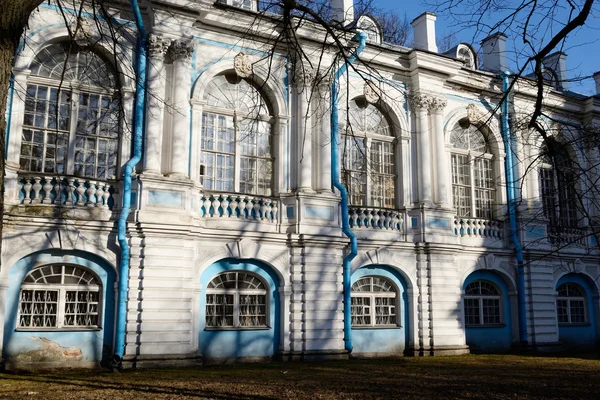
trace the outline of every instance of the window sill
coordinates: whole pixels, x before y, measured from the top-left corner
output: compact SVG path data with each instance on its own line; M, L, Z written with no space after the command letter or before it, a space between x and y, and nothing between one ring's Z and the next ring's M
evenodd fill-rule
M14 332L85 332L92 331L90 332L98 331L102 331L101 327L86 328L84 327L49 327L47 328L37 327L35 328L16 328Z
M262 326L260 327L205 327L204 330L207 331L264 331L272 329L268 326Z
M352 326L351 329L363 330L366 329L401 329L402 327L403 326L393 325L380 325L366 326L362 325L360 326Z
M470 325L466 324L465 327L468 328L484 328L482 329L489 328L503 328L507 326L508 325L504 324L500 323L502 324L484 324Z
M585 323L558 323L559 327L587 327L592 326L592 324L587 322Z

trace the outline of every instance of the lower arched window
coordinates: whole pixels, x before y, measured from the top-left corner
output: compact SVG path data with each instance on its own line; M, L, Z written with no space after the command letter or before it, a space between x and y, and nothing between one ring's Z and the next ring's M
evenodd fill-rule
M351 322L353 327L392 327L399 326L398 299L398 292L396 286L389 280L380 276L367 276L359 279L352 285L351 292Z
M257 328L266 328L268 319L267 294L267 285L257 275L242 271L233 271L220 274L207 284L206 299L206 328L232 328L236 329Z
M586 323L587 319L585 303L585 290L579 285L572 283L564 283L557 288L557 316L559 324L579 324Z
M492 282L481 280L469 283L465 289L464 302L465 325L496 325L502 323L501 296L499 289Z
M52 264L37 268L28 273L22 283L19 299L18 322L17 328L60 328L98 328L100 323L101 293L101 284L98 278L88 270L75 265L59 264Z

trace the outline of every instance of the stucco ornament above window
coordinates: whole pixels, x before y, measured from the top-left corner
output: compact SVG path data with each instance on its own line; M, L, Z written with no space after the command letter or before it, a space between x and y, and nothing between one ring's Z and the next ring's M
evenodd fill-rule
M474 125L479 125L485 123L485 115L473 104L469 104L467 107L467 117L470 123Z
M372 81L366 81L364 87L364 94L365 98L368 103L373 104L377 103L380 99L381 95L381 92L376 83Z
M237 75L242 78L249 78L253 74L252 63L250 59L249 55L243 52L241 52L234 57L234 69Z

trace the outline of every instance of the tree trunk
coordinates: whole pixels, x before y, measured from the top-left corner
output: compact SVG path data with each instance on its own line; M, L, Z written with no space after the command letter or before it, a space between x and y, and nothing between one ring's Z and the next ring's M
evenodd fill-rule
M3 229L5 180L6 122L6 110L9 91L10 78L12 70L14 58L19 42L26 27L27 22L30 15L43 0L10 0L2 2L0 14L0 255L2 251L2 237ZM3 268L0 258L0 268Z

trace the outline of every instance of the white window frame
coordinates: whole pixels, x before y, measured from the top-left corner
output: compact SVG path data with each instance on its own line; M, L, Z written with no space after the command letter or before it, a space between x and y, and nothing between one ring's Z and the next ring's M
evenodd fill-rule
M80 330L98 330L102 329L103 305L103 293L101 281L93 272L86 268L75 264L64 264L48 264L33 269L25 276L24 280L36 271L46 267L56 267L60 266L62 270L61 283L22 283L20 288L17 317L17 330L37 331ZM24 291L35 291L58 292L56 304L57 309L56 316L56 326L21 326L21 307ZM95 304L97 308L96 312L91 314L96 315L98 324L94 325L69 325L65 324L67 297L67 292L79 292L81 291L98 293L98 301L86 304ZM85 285L77 284L69 284L64 282L65 274L65 267L72 267L84 271L96 280L99 284L89 284Z
M354 182L350 181L346 183L349 193L350 205L355 206L375 207L385 209L396 209L398 204L396 197L398 178L396 151L397 140L394 134L394 131L385 114L382 110L368 103L364 108L373 107L379 112L387 124L387 127L391 135L382 135L374 132L358 130L355 126L347 126L347 118L340 122L340 129L343 133L339 144L343 159L342 164L343 173L348 171L348 175L354 173L363 174L366 182L360 182L359 185L362 186L357 192L354 188ZM372 170L373 158L372 150L374 141L382 143L382 148L387 145L391 151L391 156L393 173L391 174ZM362 171L350 169L346 169L346 154L351 152L352 148L347 144L356 141L360 141L364 148L364 154L361 155L365 160ZM385 187L382 197L383 205L374 205L373 182L372 175L385 178L391 178L393 183L392 191L392 196L388 199L385 195ZM379 165L385 165L385 151L380 151L376 153ZM357 101L366 101L360 98L351 100L353 103ZM391 202L390 206L385 205L389 200ZM357 103L356 107L363 110ZM360 117L366 117L364 114Z
M377 275L367 275L359 278L353 285L353 286L364 279L370 279L371 291L365 292L351 291L351 299L356 299L360 298L369 300L369 314L362 314L370 317L370 324L365 323L361 324L352 323L352 328L373 328L377 329L394 328L399 328L402 326L401 321L401 308L399 290L395 283L390 279L386 277ZM395 311L394 319L396 323L390 324L377 324L376 317L376 299L393 299L393 305L384 305L387 307L394 307ZM373 291L373 278L381 279L390 284L392 291L382 292ZM363 311L366 304L351 304L351 319L353 319L352 311L357 307L363 307Z
M259 172L258 167L254 170L255 176L254 182L255 191L250 193L244 192L246 194L267 196L269 197L273 195L275 183L275 176L274 171L275 167L274 144L274 133L275 118L266 114L253 115L234 108L225 108L212 105L206 103L203 107L201 118L202 118L202 128L200 134L200 140L202 144L207 126L205 122L209 115L214 115L217 124L213 128L215 131L213 138L217 138L218 120L220 115L232 119L234 131L234 137L233 142L234 152L229 152L219 151L215 145L215 150L208 150L203 148L201 143L200 148L201 153L230 156L234 158L233 173L233 193L241 193L240 188L242 164L242 158L247 158L256 160L257 164L261 160L267 161L271 163L271 168L270 185L268 188L268 193L262 193L258 190L260 186L258 176ZM269 157L242 154L242 136L240 127L240 123L245 120L268 124L269 146L270 152ZM200 162L200 178L201 182L205 178L208 166L204 163ZM227 190L223 190L211 188L206 190L213 192L230 192ZM266 100L263 95L259 90L255 88L261 97L266 106ZM254 86L251 81L245 80L249 85ZM213 186L217 180L216 175L213 179ZM220 78L223 75L219 75L214 78ZM215 163L215 168L219 164Z
M242 270L228 271L216 275L209 283L213 281L220 276L227 274L236 274L236 288L239 284L238 274L246 274L258 279L265 289L214 288L207 287L205 297L205 330L259 330L270 329L270 305L271 301L269 293L269 286L260 275L250 272ZM208 325L208 306L208 295L229 295L233 296L233 325L218 326ZM247 326L243 326L239 324L240 310L240 297L245 295L254 296L264 296L265 300L265 316L265 325Z
M581 285L571 282L565 282L557 287L556 301L557 319L559 326L566 326L589 325L589 318L587 296L586 290ZM575 301L583 303L584 317L584 321L574 322L572 321L571 308L571 302L575 302ZM561 296L559 293L559 289L563 286L568 286L566 285L576 286L583 294L583 296L573 296L569 295L565 296ZM566 305L567 317L568 321L564 322L558 321L558 305L559 301L566 301Z
M494 159L494 153L480 152L470 149L463 149L454 147L452 142L449 142L451 155L450 154L453 207L458 218L469 218L494 219L495 214L494 205L496 202L497 188L495 176ZM468 173L469 185L457 183L458 172L464 164L460 164L454 160L466 156L468 165L467 169ZM476 173L483 177L488 173L492 182L491 187L476 186L475 181ZM478 212L478 209L486 210L485 207L478 207L478 201L483 205L486 199L476 195L479 190L489 194L490 202L489 210L482 212ZM470 208L469 215L463 215L459 211L461 207L457 207L457 203L461 199L468 199L470 203ZM469 197L462 197L456 198L456 189L461 187L468 189ZM489 149L489 144L481 129L476 128L483 137ZM457 129L458 123L453 129L453 131ZM464 133L468 129L463 129ZM489 166L487 169L485 163Z
M498 327L504 325L504 303L502 290L493 282L483 279L478 279L468 284L467 287L475 283L479 283L479 288L481 291L481 283L486 283L494 287L498 294L496 295L485 295L481 294L477 295L470 295L466 294L466 288L463 297L463 309L466 327ZM484 300L493 300L498 302L499 315L499 321L492 323L485 323L485 313ZM466 300L478 300L479 314L479 322L474 324L467 321L467 305Z
M42 131L44 136L42 146L41 171L22 170L27 172L43 174L52 174L76 176L88 179L107 180L116 180L118 176L121 128L118 124L118 132L115 138L100 135L101 124L97 123L95 129L97 133L93 137L96 142L94 150L94 172L92 177L85 174L76 174L75 168L77 125L80 108L80 95L99 96L99 105L102 97L109 97L113 104L115 91L96 86L82 85L78 80L61 82L49 77L30 75L27 80L27 89L30 86L45 87L49 92L53 89L60 89L61 93L66 93L70 98L69 103L61 103L59 98L57 104L68 104L70 109L69 124L69 130L60 130L58 120L56 128L44 128L31 125L25 125L25 114L23 120L22 130L31 130L33 135L35 131ZM55 145L49 146L46 136L52 133L59 135L66 135L66 152L64 160L64 172L58 172L55 163L53 172L45 172L46 149L49 147L57 149ZM98 164L99 144L101 140L110 141L116 141L116 157L114 167L114 175L101 177L97 176ZM49 93L46 99L45 127L51 112L50 107ZM80 52L69 54L69 57L75 57L74 65L79 66L78 57ZM117 77L113 70L108 72L114 73L115 81ZM27 103L27 95L23 102ZM25 140L21 140L21 148ZM106 150L107 157L110 150ZM19 152L19 164L21 156ZM55 157L56 162L60 160Z

